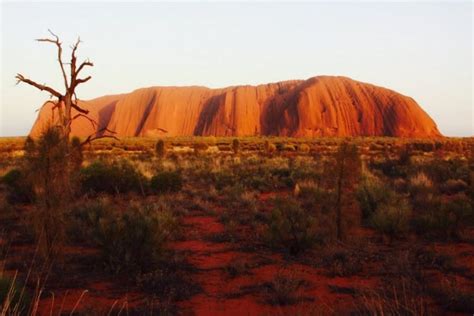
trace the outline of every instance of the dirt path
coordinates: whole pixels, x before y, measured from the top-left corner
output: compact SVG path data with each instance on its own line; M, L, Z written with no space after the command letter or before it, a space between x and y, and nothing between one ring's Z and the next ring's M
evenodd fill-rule
M179 304L184 314L205 315L278 315L314 313L330 313L335 311L327 306L343 306L348 307L352 305L352 295L336 289L351 289L355 286L366 286L372 282L364 278L355 277L349 278L332 278L325 275L318 269L305 265L287 262L278 255L267 255L256 252L245 252L239 249L239 245L227 242L223 242L215 235L224 233L224 227L218 220L217 216L204 214L199 212L195 212L184 218L185 230L186 234L184 240L175 243L174 248L186 253L187 261L197 269L192 278L202 288L201 292L190 299ZM268 303L268 286L281 272L297 280L302 280L305 285L297 289L301 299L298 304L281 306Z
M234 263L249 261L253 259L251 254L246 253L235 250L235 245L225 242L216 241L215 236L224 232L224 228L216 216L205 215L198 213L184 219L186 235L186 240L174 243L174 249L186 252L188 260L197 270L192 279L202 287L202 292L195 296L190 300L182 303L180 307L197 315L249 315L260 314L266 310L265 306L260 306L255 298L250 297L228 298L234 293L239 291L241 287L255 282L249 275L231 277L227 269Z

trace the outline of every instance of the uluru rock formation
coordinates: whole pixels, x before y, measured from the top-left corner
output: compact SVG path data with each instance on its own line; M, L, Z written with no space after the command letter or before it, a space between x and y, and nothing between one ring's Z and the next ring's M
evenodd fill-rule
M271 135L301 137L334 136L385 136L426 138L441 136L435 123L413 99L388 89L356 81L345 77L319 76L304 80L287 81L253 86L238 86L216 89L195 86L187 87L154 87L139 89L130 93L103 97L87 101L83 101L79 104L90 111L89 116L99 123L95 126L84 118L79 117L72 125L72 134L79 136L87 136L105 127L116 132L116 136L188 136L192 135L209 136L240 136ZM46 125L52 121L52 103L43 107L31 131L31 136L37 136Z

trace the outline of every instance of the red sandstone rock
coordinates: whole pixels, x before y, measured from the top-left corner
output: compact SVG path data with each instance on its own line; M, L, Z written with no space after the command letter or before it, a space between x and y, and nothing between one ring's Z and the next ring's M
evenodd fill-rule
M194 86L190 87L154 87L139 89L127 94L106 96L81 103L82 107L90 109L90 116L100 124L94 127L88 120L81 118L77 119L72 126L72 134L79 136L87 136L104 127L116 132L118 136L184 136L193 135L238 136L271 135L302 137L333 136L384 136L407 137L437 137L441 136L435 123L423 109L411 98L387 89L341 77L321 76L302 81L288 81L255 86L240 86L215 89ZM47 105L41 111L31 131L31 136L36 136L52 118L51 105Z

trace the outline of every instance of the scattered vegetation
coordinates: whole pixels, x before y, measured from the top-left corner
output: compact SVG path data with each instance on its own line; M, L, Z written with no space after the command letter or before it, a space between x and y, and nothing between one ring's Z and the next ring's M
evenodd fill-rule
M156 144L155 151L158 158L162 159L165 157L167 149L166 150L166 145L164 141L163 140L159 140Z
M182 177L179 171L165 171L158 173L151 178L150 183L150 189L154 192L160 193L175 192L179 191L182 187L182 181L183 183Z
M267 291L267 303L274 305L293 305L305 299L300 292L300 290L303 286L305 282L301 279L297 278L294 274L288 273L284 273L280 272L275 275L271 281L265 284Z
M35 194L31 182L26 178L28 178L24 170L18 169L13 169L9 171L2 177L1 182L6 186L7 190L7 199L11 204L23 203L28 204L34 202L35 198Z
M125 212L117 214L108 214L97 222L98 226L95 231L95 240L101 252L102 259L106 268L115 273L123 272L134 273L146 272L152 270L158 263L165 253L167 244L172 238L176 236L178 225L178 221L169 209L155 209L154 206L132 206Z
M312 215L312 214L303 209L298 202L292 199L280 199L275 200L275 206L271 214L268 226L268 239L271 246L276 248L283 247L292 254L297 254L312 247L317 242L317 229L316 220Z
M373 228L384 235L392 239L396 237L403 237L408 232L411 215L411 210L408 203L405 199L396 197L383 204L370 216L370 223Z
M266 303L286 311L287 305L304 310L311 307L315 289L325 288L356 303L352 313L415 315L470 311L472 304L468 278L472 272L467 264L472 247L474 182L474 165L467 154L467 146L453 146L457 151L449 151L451 140L425 145L423 140L412 146L412 140L370 139L352 139L350 144L344 139L220 138L127 139L119 143L112 139L101 140L84 147L76 137L65 143L53 131L38 140L27 139L23 154L11 160L12 154L23 147L9 144L0 163L1 228L17 242L11 245L24 261L23 247L44 243L37 249L56 260L48 284L54 292L61 274L74 273L81 275L92 266L97 274L113 278L147 297L150 310L175 314L181 311L175 301L188 300L199 293L208 294L206 277L209 265L214 277L238 283L249 281L258 274L260 282L243 286L236 295L258 295ZM308 276L345 281L355 284L349 287L332 284L317 284ZM90 254L70 253L61 260L59 248L91 250ZM285 267L299 273L268 274L266 268ZM15 263L29 293L35 289L33 282L24 282L24 264ZM439 281L448 274L461 283ZM132 311L141 313L146 306L141 305ZM338 313L337 307L328 306L329 312ZM42 274L34 268L33 275ZM47 238L40 234L48 230Z
M140 193L144 193L146 181L141 173L127 160L122 159L112 163L101 160L94 161L89 165L81 169L81 174L80 175L82 190L85 193L95 194L100 193L118 194L131 192Z

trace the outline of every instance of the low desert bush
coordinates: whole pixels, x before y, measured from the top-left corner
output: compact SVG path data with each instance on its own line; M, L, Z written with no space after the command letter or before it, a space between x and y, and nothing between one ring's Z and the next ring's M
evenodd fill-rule
M188 279L185 273L166 269L156 269L156 270L138 275L136 278L136 285L142 290L158 297L165 298L171 301L180 301L188 299L195 294L199 292L199 287Z
M363 263L361 259L361 255L349 250L343 249L337 249L333 250L329 249L329 253L324 255L322 262L323 266L328 269L330 277L347 277L355 275L361 272L363 268Z
M421 172L420 172L413 176L411 177L409 183L410 191L414 194L427 191L431 192L433 188L433 182L425 173Z
M377 170L381 172L386 176L390 178L406 178L408 171L408 166L404 165L400 165L399 160L397 159L392 159L388 156L381 160L376 160L372 159L369 164L370 169Z
M410 165L411 161L412 152L410 146L407 145L403 145L400 149L398 153L398 163L403 166Z
M68 235L70 240L74 242L87 243L85 244L94 245L100 230L100 222L111 213L114 211L113 209L106 200L101 199L86 202L73 208L68 214Z
M196 144L195 142L193 149L194 149L194 153L197 154L204 152L208 150L209 146L207 143L203 142L197 142Z
M268 282L264 284L266 289L267 295L267 302L272 305L292 305L304 300L299 290L304 286L304 280L297 278L294 274L290 273L284 273L279 272Z
M251 265L249 262L237 259L232 261L227 265L224 268L225 271L231 279L239 276L251 274L250 269L251 271Z
M450 195L456 194L462 192L467 191L468 187L468 184L464 181L460 179L450 179L443 183L440 188L442 193Z
M277 150L277 146L275 144L271 143L267 140L264 143L264 151L268 154L272 154Z
M284 144L281 149L283 151L289 151L293 152L297 150L297 147L295 145L291 144Z
M295 182L292 170L290 168L281 166L283 167L279 167L271 168L269 169L270 177L271 175L273 184L278 188L289 188L294 186Z
M435 299L448 311L458 313L462 313L469 314L474 311L474 293L467 291L461 289L458 285L455 278L445 278L441 283L441 285L436 287L432 286L430 288L430 292Z
M429 238L448 240L462 237L464 230L468 227L474 226L474 211L470 199L463 194L459 194L447 201L443 201L440 199L435 199L431 205L422 211L418 212L413 220L413 224L416 232Z
M212 180L214 185L217 190L221 190L227 187L233 186L237 181L238 183L236 176L229 170L223 170L212 173Z
M233 139L232 142L232 149L234 153L234 154L238 154L240 150L241 144L240 145L240 140L238 139Z
M118 194L132 192L143 193L146 186L146 180L142 174L129 162L126 160L120 160L113 163L109 163L104 161L98 160L81 170L80 179L83 192L96 194L101 193Z
M183 181L180 171L164 171L156 174L151 178L150 183L150 188L152 192L160 193L175 192L181 190Z
M369 172L365 172L362 177L362 180L358 187L356 195L362 214L362 219L365 220L369 219L382 205L389 203L390 200L394 198L395 193L383 182L378 178Z
M399 197L396 197L381 205L377 209L371 216L369 220L371 226L376 230L385 236L390 237L388 238L403 237L408 232L411 216L411 209L407 200Z
M291 254L295 255L312 247L317 241L317 223L311 212L309 212L302 208L298 201L291 198L279 198L274 201L274 207L270 216L267 231L267 237L271 246L275 248L284 247Z
M410 178L408 185L408 190L415 210L422 210L428 207L432 201L433 197L436 192L434 184L432 180L423 172L420 172Z
M188 299L194 295L201 291L201 289L199 285L193 281L189 274L194 268L186 262L185 257L178 255L175 253L171 253L162 258L154 269L150 271L138 274L135 279L136 285L143 291L157 297L162 301L167 301L174 302Z
M310 150L310 146L307 144L302 144L298 146L298 150L303 153L308 153Z
M140 206L138 207L132 207L125 212L110 214L98 222L99 226L95 238L101 252L103 262L107 269L115 273L123 272L140 273L152 271L166 251L167 243L176 235L178 228L178 221L170 210L164 209L156 209L152 206Z
M447 160L439 159L434 159L431 161L425 163L419 166L427 175L437 183L444 183L450 179L458 179L462 180L467 183L469 182L469 169L468 162L464 160L458 159L451 159Z
M29 203L34 202L35 196L32 184L28 180L27 176L26 176L24 171L20 169L13 169L8 172L1 178L1 182L6 186L7 192L7 199L10 203L15 204Z
M166 152L167 150L165 142L162 140L158 140L158 141L155 146L155 152L158 158L162 159L163 158L166 156Z

